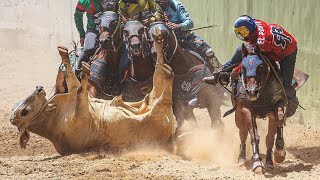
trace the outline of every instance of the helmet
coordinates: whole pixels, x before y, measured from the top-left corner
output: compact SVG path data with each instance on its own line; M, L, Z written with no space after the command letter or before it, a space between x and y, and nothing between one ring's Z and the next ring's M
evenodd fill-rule
M256 25L254 21L254 19L247 15L242 15L244 16L241 16L235 21L234 26L234 31L236 35L239 39L243 40L243 41L248 39L251 34L256 30Z

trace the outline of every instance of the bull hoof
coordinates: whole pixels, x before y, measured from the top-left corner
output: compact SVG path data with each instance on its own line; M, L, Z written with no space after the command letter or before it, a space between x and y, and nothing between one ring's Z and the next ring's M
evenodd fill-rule
M158 28L156 28L155 31L152 32L152 33L154 40L160 43L161 42L163 42L163 36L161 30Z
M278 163L282 163L285 159L286 153L285 149L279 149L281 150L277 149L274 151L274 161Z
M171 67L169 65L165 64L163 64L163 68L164 74L166 78L171 79L174 75L174 74Z
M254 162L253 162L252 166L252 170L253 172L258 174L266 172L265 171L265 167L263 162L261 161L256 161Z
M58 46L58 50L61 57L69 57L68 54L68 49L64 46Z
M82 62L82 66L81 70L83 73L83 75L89 76L90 74L90 65L88 63L84 62Z

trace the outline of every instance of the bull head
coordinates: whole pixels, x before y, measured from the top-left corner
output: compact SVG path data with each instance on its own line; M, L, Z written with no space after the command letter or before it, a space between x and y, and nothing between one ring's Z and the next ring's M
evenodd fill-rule
M47 102L46 95L46 94L42 86L37 86L36 89L30 96L23 100L17 103L13 109L11 114L10 121L12 124L18 127L20 139L20 147L22 148L26 148L27 143L30 138L30 134L28 128L28 127L36 117L41 110Z

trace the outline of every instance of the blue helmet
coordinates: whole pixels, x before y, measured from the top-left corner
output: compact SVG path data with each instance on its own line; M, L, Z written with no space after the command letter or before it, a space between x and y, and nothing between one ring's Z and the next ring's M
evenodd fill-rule
M247 15L242 15L244 16L241 16L235 21L234 26L234 31L237 37L242 40L246 40L256 29L256 25L254 21L254 19Z

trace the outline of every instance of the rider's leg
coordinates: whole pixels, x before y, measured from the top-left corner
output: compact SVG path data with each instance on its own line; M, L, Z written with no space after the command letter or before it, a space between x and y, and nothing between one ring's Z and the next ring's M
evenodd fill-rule
M89 62L91 56L95 53L96 41L98 37L97 32L92 31L88 31L85 36L83 52L80 55L78 61L77 72L79 72L82 66L82 62Z
M216 69L217 68L221 67L221 63L219 62L217 57L216 57L214 52L212 48L199 36L194 33L192 33L189 37L192 41L192 45L194 45L197 52L200 53L201 56L205 58L205 59L210 65Z
M294 88L292 86L292 82L294 70L296 59L297 52L294 53L286 57L279 62L281 71L281 74L283 79L283 83L286 93L288 100L295 98L296 98L296 92Z

